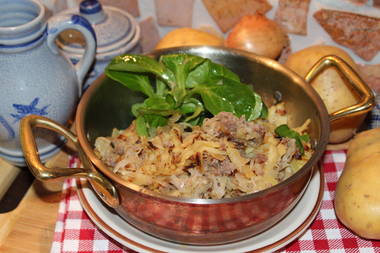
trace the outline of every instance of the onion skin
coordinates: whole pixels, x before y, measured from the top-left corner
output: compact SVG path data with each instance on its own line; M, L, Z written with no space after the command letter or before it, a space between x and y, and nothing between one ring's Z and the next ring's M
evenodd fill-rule
M278 58L284 48L288 45L289 41L287 35L276 21L271 20L260 14L255 15L248 15L243 17L234 27L228 35L225 42L225 46L228 47L243 50L274 59Z

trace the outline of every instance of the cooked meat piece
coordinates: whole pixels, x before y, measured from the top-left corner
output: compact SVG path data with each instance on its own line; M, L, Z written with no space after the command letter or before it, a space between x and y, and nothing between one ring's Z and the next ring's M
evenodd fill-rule
M259 143L261 143L266 130L262 125L254 122L249 122L245 121L244 117L239 118L235 117L232 113L226 112L222 112L210 119L206 119L202 126L202 130L208 134L217 137L227 136L231 140L239 143L243 141L255 139Z
M202 163L205 170L206 170L213 175L219 176L224 175L230 175L236 170L236 166L228 159L220 160L216 159L209 155L210 154L205 153L205 154L202 158Z

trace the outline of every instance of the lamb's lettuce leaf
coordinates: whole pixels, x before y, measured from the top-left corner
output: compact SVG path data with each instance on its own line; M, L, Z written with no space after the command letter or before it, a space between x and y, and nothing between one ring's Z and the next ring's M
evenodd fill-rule
M166 83L171 89L175 84L175 78L172 72L170 71L161 64L150 57L143 55L137 55L125 54L116 57L110 62L106 68L105 72L108 77L115 80L115 74L118 72L122 72L139 73L139 75L144 74L152 74ZM121 83L127 86L129 85L126 82Z
M279 136L282 137L286 137L290 138L295 139L296 145L301 155L305 154L304 153L304 149L303 142L309 142L310 138L309 135L306 134L302 135L297 132L296 131L291 129L288 125L284 124L279 126L275 129L275 133Z
M141 136L154 136L156 132L157 127L163 126L167 125L168 121L168 119L162 116L154 114L145 114L137 117L135 123L136 121L136 129L137 133Z
M263 106L263 103L260 96L252 91L251 87L245 84L229 79L223 78L219 84L198 84L193 90L193 92L200 94L206 108L214 115L224 111L226 112L230 112L239 117L244 116L247 121L251 121L260 117Z
M207 59L198 56L181 54L174 54L172 55L167 55L160 58L160 62L162 62L165 67L173 73L175 78L175 84L172 88L171 94L172 94L178 106L181 105L186 95L186 88L185 86L186 80L190 72L200 64Z
M178 54L164 55L157 61L147 56L139 55L124 54L116 57L110 62L105 71L108 77L119 82L132 90L144 93L147 97L144 102L133 105L132 112L136 119L136 126L138 134L146 136L151 136L155 134L155 129L168 123L170 117L189 124L196 125L202 124L203 120L210 115L215 115L220 112L230 112L239 117L244 116L247 121L267 117L268 111L260 96L254 92L252 86L242 83L237 75L223 66L205 58L187 54Z
M230 79L235 81L240 82L239 76L223 66L212 62L211 60L207 59L189 74L186 81L186 88L193 88L199 84L217 84L223 79Z
M133 74L135 73L127 72L116 71L109 69L106 70L106 75L110 77L114 80L119 82L123 84L133 91L138 91L143 93L149 97L151 97L154 95L154 91L148 76L143 74L139 75Z

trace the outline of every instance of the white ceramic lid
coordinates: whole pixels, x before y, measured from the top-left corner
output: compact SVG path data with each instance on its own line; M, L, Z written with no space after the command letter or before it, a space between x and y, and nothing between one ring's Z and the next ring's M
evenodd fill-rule
M91 24L95 32L97 40L97 54L104 54L108 52L111 52L126 46L136 34L136 26L138 26L137 22L129 13L110 6L103 6L96 0L85 0L80 3L79 10L71 9L64 11L65 13L78 14L86 18ZM83 53L85 42L81 34L74 30L68 30L61 34L58 40L58 44L65 53L72 54L79 54Z

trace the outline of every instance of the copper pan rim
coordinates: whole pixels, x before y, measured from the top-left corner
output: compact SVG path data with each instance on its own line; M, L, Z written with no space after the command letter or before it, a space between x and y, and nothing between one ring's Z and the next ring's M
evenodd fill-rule
M156 56L156 55L182 52L200 54L212 52L224 55L231 55L240 57L244 57L252 61L255 61L274 69L291 78L294 83L302 87L317 106L319 111L322 131L317 144L316 144L314 153L307 163L297 172L287 179L269 188L253 193L233 198L228 198L216 200L214 199L204 199L184 198L170 197L165 195L150 191L142 187L126 181L108 169L106 165L96 156L92 146L88 140L84 125L87 106L92 96L99 88L106 77L103 73L89 88L84 94L79 103L75 120L76 132L80 143L86 155L101 172L113 181L128 188L133 191L166 201L174 201L178 202L204 205L211 204L221 204L245 201L276 191L285 185L290 184L306 174L315 166L322 156L328 143L329 129L329 117L323 102L319 96L311 86L306 83L304 79L299 76L289 69L274 60L245 52L240 50L231 49L227 49L223 47L205 46L196 46L194 47L181 47L154 51L148 55Z

